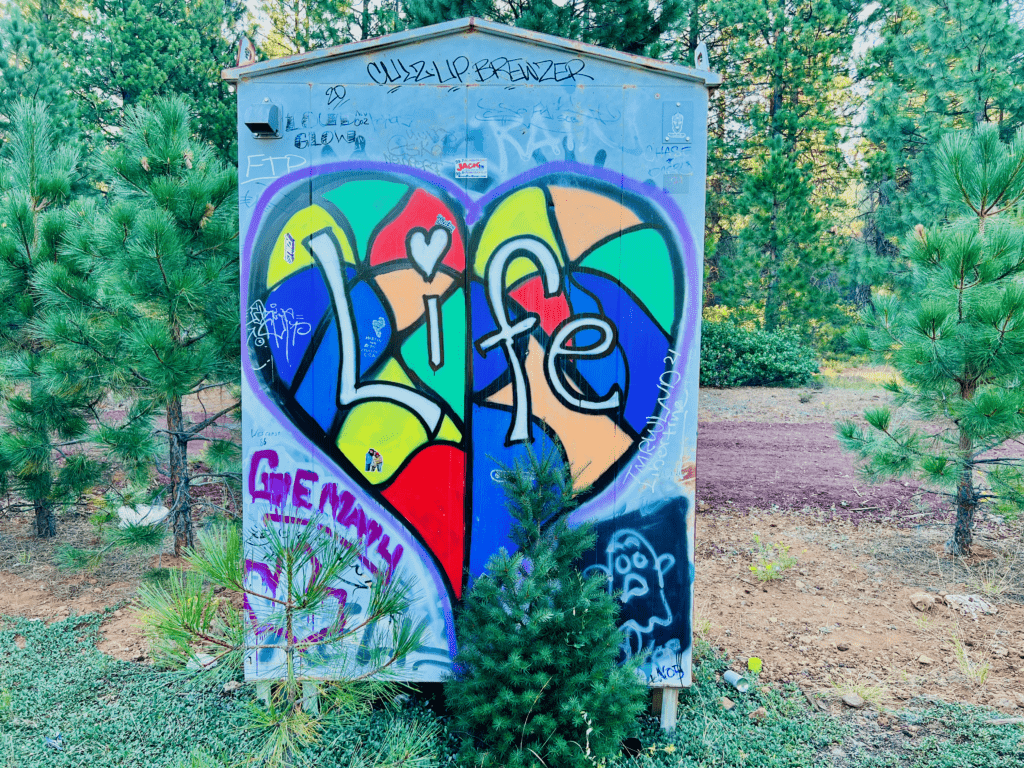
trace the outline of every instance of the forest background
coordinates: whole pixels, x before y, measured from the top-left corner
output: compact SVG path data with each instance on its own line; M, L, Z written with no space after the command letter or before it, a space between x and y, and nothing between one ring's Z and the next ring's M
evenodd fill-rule
M942 219L934 190L922 188L940 135L984 122L996 123L1005 139L1021 124L1024 102L1023 5L989 0L661 0L590 0L506 2L491 0L123 0L8 0L0 35L0 129L6 130L14 100L26 95L47 103L64 141L77 142L88 156L117 142L124 110L160 95L181 94L194 110L193 130L229 163L236 163L235 100L219 71L234 64L240 35L253 39L260 60L315 49L471 15L689 66L701 41L708 45L710 66L725 77L710 103L706 245L706 306L771 330L786 326L797 328L824 353L844 352L842 332L876 291L898 291L908 271L898 252L898 239L918 223ZM82 191L102 195L102 186L86 176Z
M931 179L938 139L949 131L992 122L1005 140L1021 125L1024 114L1024 5L990 0L639 0L361 0L10 0L0 7L0 195L0 355L8 383L1 416L16 428L0 440L0 476L35 513L37 535L53 535L58 511L78 503L104 481L115 505L160 497L170 507L176 552L191 545L189 441L207 442L203 473L215 478L237 477L237 441L204 439L203 430L238 406L234 402L198 421L182 417L182 398L238 381L237 224L230 178L237 162L235 97L219 72L235 64L240 37L250 38L264 60L470 15L691 66L699 43L707 44L711 68L725 77L710 103L704 303L708 337L721 322L798 338L823 357L850 355L845 333L876 297L907 291L911 269L898 244L916 225L942 222L947 214ZM188 267L178 281L134 268L160 252L162 237ZM150 174L150 162L173 155L178 161L154 170L188 191L189 205L175 209ZM114 426L97 418L99 404L112 396L125 403L125 418ZM144 111L155 98L178 98L161 116ZM107 448L102 461L84 447L99 442ZM160 146L151 128L173 129Z

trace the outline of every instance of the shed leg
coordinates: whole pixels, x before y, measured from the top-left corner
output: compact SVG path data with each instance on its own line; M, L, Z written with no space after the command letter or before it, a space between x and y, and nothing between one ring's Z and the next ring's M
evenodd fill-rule
M650 713L654 716L660 716L662 700L662 696L664 689L660 688L651 688L651 702Z
M664 688L662 691L660 719L661 728L666 731L672 731L676 728L678 698L679 688Z
M261 681L256 683L256 692L259 699L262 700L265 705L269 707L271 698L271 683L268 681Z
M314 716L319 716L319 687L316 682L310 681L302 681L302 706L304 711Z

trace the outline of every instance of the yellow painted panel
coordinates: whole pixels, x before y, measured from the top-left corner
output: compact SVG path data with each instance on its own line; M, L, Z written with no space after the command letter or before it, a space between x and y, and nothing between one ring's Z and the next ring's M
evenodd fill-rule
M346 262L355 264L355 257L351 246L343 230L328 212L317 205L312 205L293 215L280 233L271 256L267 276L267 286L271 288L295 272L313 264L312 256L301 243L312 234L328 227L332 229L341 247L343 257ZM295 239L294 259L290 264L285 258L285 244L286 234Z
M427 434L419 419L410 411L398 404L385 401L363 402L354 407L345 420L337 440L338 447L342 453L368 481L376 485L387 481L411 454L427 442ZM378 470L366 457L370 450L380 453L381 463Z
M410 387L414 387L414 384L401 365L396 359L391 358L380 370L374 377L375 380L382 381L404 385Z
M513 285L526 276L531 275L540 271L537 265L530 259L526 257L517 257L509 263L506 273L505 286L506 288Z
M486 266L492 254L506 241L512 238L527 235L536 237L549 245L559 263L565 263L549 220L546 198L542 190L537 187L528 187L511 195L496 208L489 218L476 250L473 263L476 274L481 277L485 277Z
M450 441L456 443L460 442L462 438L462 434L450 417L445 416L437 435L437 440L441 440Z

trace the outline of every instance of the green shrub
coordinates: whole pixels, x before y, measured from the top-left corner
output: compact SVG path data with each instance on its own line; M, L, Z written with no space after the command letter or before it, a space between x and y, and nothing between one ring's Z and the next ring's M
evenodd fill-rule
M613 756L643 707L647 692L635 673L642 655L623 665L617 663L622 636L618 628L618 603L608 592L604 577L583 578L577 566L581 554L594 544L595 536L586 526L570 530L566 518L572 507L572 477L549 456L504 473L509 509L516 519L511 536L519 551L511 555L503 548L488 561L487 573L474 580L455 623L459 643L455 677L445 684L446 699L457 731L465 735L460 756L463 765L523 768L538 766L585 768Z
M702 327L700 385L710 387L763 386L800 386L809 384L819 369L815 352L802 343L795 330L783 329L771 332L743 327L731 321L705 321Z

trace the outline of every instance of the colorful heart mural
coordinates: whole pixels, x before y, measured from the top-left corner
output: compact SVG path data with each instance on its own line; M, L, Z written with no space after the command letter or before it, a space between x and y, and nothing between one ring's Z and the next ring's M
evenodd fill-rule
M468 576L482 572L488 557L507 543L511 520L503 505L502 470L529 451L553 451L572 469L583 503L606 489L649 438L665 406L664 376L675 370L685 279L677 229L641 191L594 173L543 168L476 201L446 180L364 164L340 164L276 184L253 224L247 322L250 360L262 390L302 434L322 449L344 473L403 521L435 559L453 597L460 597Z

